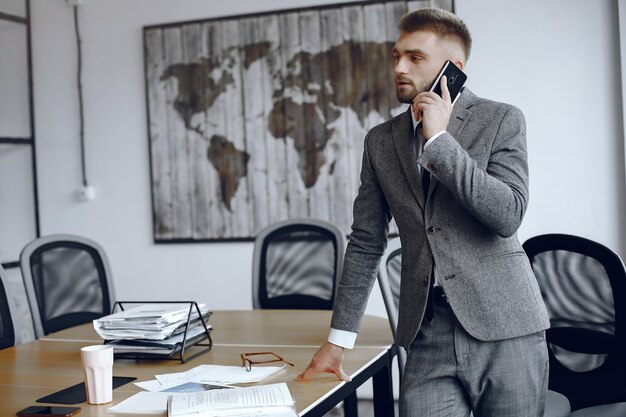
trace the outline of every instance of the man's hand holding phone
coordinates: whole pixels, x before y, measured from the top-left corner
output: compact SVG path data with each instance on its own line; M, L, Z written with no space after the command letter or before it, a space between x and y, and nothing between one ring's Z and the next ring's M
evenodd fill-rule
M412 104L412 109L417 120L421 120L423 130L423 134L426 141L436 134L447 129L451 113L453 108L449 90L447 86L447 78L444 74L439 81L442 95L440 96L436 93L432 91L419 93L414 100Z
M418 94L412 104L412 109L417 120L421 120L425 139L428 140L438 133L447 130L448 124L454 103L459 96L467 79L467 75L451 61L449 60L444 63L439 73L433 82L429 91Z

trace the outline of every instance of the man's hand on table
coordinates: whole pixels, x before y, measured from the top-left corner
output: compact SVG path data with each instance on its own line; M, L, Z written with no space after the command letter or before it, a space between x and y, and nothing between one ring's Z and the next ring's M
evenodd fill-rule
M339 380L348 382L352 380L342 369L342 364L344 353L344 348L333 344L329 342L325 342L314 355L311 361L305 371L297 377L297 381L301 382L305 381L322 372L335 374Z

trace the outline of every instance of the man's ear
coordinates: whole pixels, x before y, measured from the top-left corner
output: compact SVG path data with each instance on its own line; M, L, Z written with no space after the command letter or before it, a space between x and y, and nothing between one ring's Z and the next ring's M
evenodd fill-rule
M464 62L460 60L456 60L455 62L454 60L454 64L460 69L463 70L464 66Z

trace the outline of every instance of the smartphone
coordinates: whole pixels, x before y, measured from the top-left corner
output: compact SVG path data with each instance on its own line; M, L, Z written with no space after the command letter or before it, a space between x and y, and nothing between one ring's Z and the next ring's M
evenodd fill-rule
M441 96L441 88L440 83L441 77L445 75L447 78L447 86L449 91L452 104L454 104L458 98L463 86L467 79L467 75L453 63L449 60L447 60L434 81L429 91L434 92L440 96Z
M31 406L29 407L17 412L17 416L22 417L30 417L53 416L72 416L78 413L82 409L79 407L67 407L45 406Z

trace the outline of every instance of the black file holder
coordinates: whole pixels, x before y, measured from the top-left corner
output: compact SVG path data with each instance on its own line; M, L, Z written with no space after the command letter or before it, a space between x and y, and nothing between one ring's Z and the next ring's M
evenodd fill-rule
M170 354L138 353L127 352L121 353L114 353L115 358L124 359L133 359L138 360L142 359L149 360L180 360L181 363L191 360L204 353L209 352L212 348L212 339L210 334L212 329L208 329L197 303L193 301L118 301L113 304L112 315L119 305L120 311L124 311L124 304L189 304L189 311L185 326L183 340L180 347ZM191 318L194 306L201 323L204 328L204 332L195 337L195 341L187 340L187 334L191 320ZM205 348L187 357L184 356L186 348L192 346L200 346ZM108 344L116 340L122 340L120 339L105 340L103 344ZM207 338L208 343L199 343ZM211 311L207 315L212 315Z

